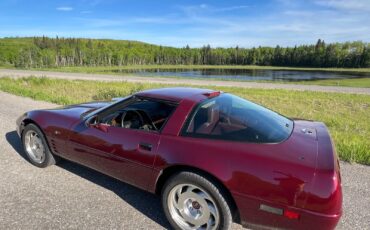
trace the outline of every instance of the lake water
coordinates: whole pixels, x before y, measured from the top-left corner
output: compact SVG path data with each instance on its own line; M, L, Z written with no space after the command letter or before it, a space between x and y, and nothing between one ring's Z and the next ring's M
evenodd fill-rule
M109 70L109 72L131 73L140 76L153 76L170 77L193 78L208 78L217 79L240 80L250 80L257 81L262 80L283 81L281 80L290 81L305 81L323 79L332 79L355 78L361 78L370 77L370 73L346 72L313 71L282 70L271 70L249 69L132 69L128 70L124 69L122 70Z

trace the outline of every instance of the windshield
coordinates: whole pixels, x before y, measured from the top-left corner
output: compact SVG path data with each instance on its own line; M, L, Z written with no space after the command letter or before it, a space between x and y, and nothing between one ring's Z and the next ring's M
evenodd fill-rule
M190 136L211 138L238 141L242 141L260 143L276 143L281 142L289 137L293 128L293 121L279 114L261 106L236 96L225 93L217 97L205 101L198 106L194 112L188 125L185 131L185 135Z
M81 113L81 118L84 119L91 117L95 115L108 108L109 107L114 106L121 103L126 100L132 97L130 96L126 96L128 97L118 98L113 98L111 102L108 104L100 108L96 109L92 109L82 114Z

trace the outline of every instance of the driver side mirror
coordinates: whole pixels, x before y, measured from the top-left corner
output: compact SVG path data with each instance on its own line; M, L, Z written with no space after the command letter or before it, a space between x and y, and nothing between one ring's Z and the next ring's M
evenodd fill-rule
M102 123L98 123L97 120L97 116L94 116L92 117L88 119L87 119L85 123L87 127L99 129L98 130L105 132L108 132L108 129L109 125Z
M89 124L89 127L98 129L99 130L104 132L108 132L108 129L109 125L101 123L96 123L98 124Z

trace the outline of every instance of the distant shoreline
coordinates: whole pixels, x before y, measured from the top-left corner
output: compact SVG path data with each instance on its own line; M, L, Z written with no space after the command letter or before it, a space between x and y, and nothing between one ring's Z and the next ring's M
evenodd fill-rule
M201 85L210 85L215 84L221 86L225 86L240 87L241 85L254 86L258 85L261 87L265 87L269 85L274 88L284 85L284 88L292 89L318 86L323 87L327 86L336 88L336 90L342 91L347 87L348 92L361 91L366 91L365 94L369 94L368 90L370 87L370 77L358 78L336 79L319 80L299 81L273 81L263 80L259 81L247 80L222 79L204 78L192 78L172 76L141 76L133 74L128 74L108 72L89 71L90 72L79 71L61 71L49 69L43 70L22 70L12 68L14 69L0 69L0 77L10 77L23 78L31 76L46 77L52 77L70 80L76 79L83 80L114 81L152 82L163 83L168 83L172 82L177 83ZM329 88L325 88L325 91Z
M370 68L331 68L299 67L277 66L271 66L249 65L136 65L114 66L75 66L40 68L17 68L13 66L9 65L3 65L5 66L0 66L0 68L13 69L50 71L73 72L96 73L103 71L116 70L151 69L235 69L258 70L280 70L303 71L317 71L340 72L351 72L370 73Z

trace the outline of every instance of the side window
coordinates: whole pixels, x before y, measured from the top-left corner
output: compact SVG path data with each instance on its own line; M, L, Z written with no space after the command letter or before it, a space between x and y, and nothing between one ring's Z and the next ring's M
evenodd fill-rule
M201 104L197 109L195 112L193 117L186 131L186 133L191 134L201 134L212 135L216 134L215 130L214 130L220 119L220 110L219 106L216 105L216 101L215 100L211 100L206 103Z
M128 105L111 111L102 118L99 122L112 126L124 128L135 129L140 129L150 131L160 131L175 108L175 105L164 102L158 101L154 101L142 99L137 99Z
M208 100L200 104L195 110L187 123L187 127L182 131L184 136L235 141L253 142L258 143L276 143L288 138L292 130L293 125L292 121L274 112L263 107L238 97L228 94L221 94L220 96Z

